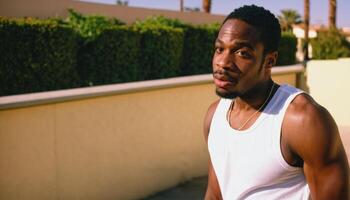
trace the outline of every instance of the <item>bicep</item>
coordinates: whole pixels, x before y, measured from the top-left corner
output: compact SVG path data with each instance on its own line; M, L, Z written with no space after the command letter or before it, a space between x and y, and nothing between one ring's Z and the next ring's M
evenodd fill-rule
M333 119L326 109L320 107L307 110L308 115L297 129L299 135L303 135L303 136L298 145L295 145L297 149L296 152L303 160L304 164L303 168L311 193L313 199L348 199L348 194L349 176L348 172L349 170L348 163L345 151L341 141L337 127Z
M339 133L333 132L334 136L328 141L322 142L323 138L315 139L315 144L311 144L308 153L304 153L302 157L304 161L304 167L303 167L306 178L310 188L313 199L348 199L348 189L349 183L348 164L346 155L340 139L338 137Z
M349 187L348 189L349 182L347 170L344 164L337 162L333 162L331 163L327 163L320 166L311 165L307 163L304 164L304 171L311 193L312 199L349 199Z

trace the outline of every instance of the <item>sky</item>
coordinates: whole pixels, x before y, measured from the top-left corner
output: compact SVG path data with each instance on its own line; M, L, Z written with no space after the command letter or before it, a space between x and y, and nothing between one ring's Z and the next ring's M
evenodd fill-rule
M280 10L287 9L292 9L296 10L303 17L303 0L212 0L212 8L211 13L216 14L224 15L228 15L234 9L243 5L248 5L253 4L264 7L269 10L276 15L280 14ZM310 20L311 24L317 25L321 24L328 25L328 0L310 0ZM175 10L179 10L180 0L128 0L130 6L135 7L154 8L158 9ZM336 21L338 27L350 27L350 0L337 0L337 17ZM184 7L196 8L195 7L201 8L202 0L184 0ZM115 4L116 0L83 0L88 1L109 4Z

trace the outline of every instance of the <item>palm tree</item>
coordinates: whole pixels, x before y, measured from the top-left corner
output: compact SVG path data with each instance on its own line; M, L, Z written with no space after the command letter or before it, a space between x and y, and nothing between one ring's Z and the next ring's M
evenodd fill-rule
M329 0L329 14L328 18L329 28L336 28L336 0Z
M209 13L210 13L211 7L211 0L204 0L202 1L203 7L204 12Z
M128 6L128 0L123 1L121 0L116 0L116 4L119 5L124 6Z
M287 31L292 32L292 25L301 23L301 17L296 10L290 9L284 9L286 10L281 10L281 15L278 15L279 23L280 21L282 31Z
M304 43L303 47L304 57L304 61L307 61L309 58L308 52L309 34L309 29L310 11L310 4L309 0L304 0L304 26L305 24L304 31Z
M182 12L184 9L184 0L180 0L180 11Z

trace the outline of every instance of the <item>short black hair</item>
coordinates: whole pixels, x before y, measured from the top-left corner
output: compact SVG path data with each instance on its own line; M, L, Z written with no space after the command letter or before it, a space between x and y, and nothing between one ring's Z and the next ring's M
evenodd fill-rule
M263 43L264 47L264 53L268 53L270 52L277 51L281 37L281 30L279 22L275 15L265 8L254 5L246 5L236 9L227 16L223 23L224 24L227 20L232 19L238 19L243 21L255 27L259 34L259 40Z

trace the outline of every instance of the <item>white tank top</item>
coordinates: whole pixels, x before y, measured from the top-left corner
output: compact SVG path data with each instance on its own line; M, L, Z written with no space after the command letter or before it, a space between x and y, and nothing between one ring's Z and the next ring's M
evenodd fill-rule
M245 130L239 131L231 128L226 119L226 115L230 106L232 100L228 99L221 99L213 116L208 139L208 147L212 164L217 177L223 199L226 200L238 200L242 199L257 200L279 200L283 199L294 200L309 200L310 192L303 173L302 168L293 167L286 162L281 154L280 139L282 122L287 108L290 103L301 91L289 85L281 85L263 111L253 125Z

